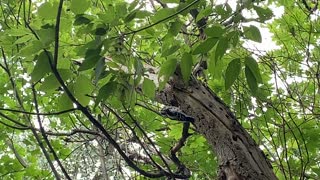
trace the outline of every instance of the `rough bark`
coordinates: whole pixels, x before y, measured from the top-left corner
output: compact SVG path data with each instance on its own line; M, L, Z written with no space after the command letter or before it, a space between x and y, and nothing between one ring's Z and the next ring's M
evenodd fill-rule
M222 180L247 180L251 179L260 180L270 180L277 179L272 170L272 166L264 154L259 148L247 131L242 127L228 107L222 102L218 96L207 87L196 79L192 78L187 86L183 83L182 79L177 70L174 76L169 81L164 89L158 94L157 99L162 103L168 105L180 107L183 112L195 118L194 126L198 132L204 136L211 145L218 158L219 163L218 178Z

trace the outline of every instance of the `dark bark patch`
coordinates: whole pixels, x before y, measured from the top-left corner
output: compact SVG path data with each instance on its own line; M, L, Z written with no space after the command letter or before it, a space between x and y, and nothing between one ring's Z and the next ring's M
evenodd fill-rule
M232 139L235 141L237 141L237 139L238 139L236 135L232 135Z

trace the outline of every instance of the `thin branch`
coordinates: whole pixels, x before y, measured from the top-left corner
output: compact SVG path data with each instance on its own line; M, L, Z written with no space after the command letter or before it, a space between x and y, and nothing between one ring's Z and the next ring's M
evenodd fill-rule
M192 134L188 133L189 126L190 128L190 124L189 122L185 122L183 125L183 128L182 135L178 142L175 146L171 148L170 153L170 157L175 164L176 164L178 168L178 172L182 173L183 174L191 176L190 175L190 170L183 164L181 162L176 155L177 152L184 146L187 139L187 138Z
M16 158L21 165L25 168L29 167L28 166L27 164L21 156L14 146L14 144L11 138L7 138L7 140L5 142L8 147L12 150Z
M42 125L42 124L41 120L40 115L37 115L37 118L40 129L40 131L47 145L55 160L58 164L63 173L68 180L72 180L67 172L59 159L59 158L51 144L48 138ZM39 108L38 103L36 91L34 87L34 85L32 85L33 100L36 112L39 114Z
M163 22L172 18L181 13L185 11L195 4L199 2L201 0L195 0L188 5L181 9L175 13L168 16L167 17L156 22L141 28L140 29L131 31L132 32L123 33L122 36L124 36L137 33L141 31L143 31L154 26ZM115 38L114 36L113 38Z
M0 116L1 116L10 121L20 126L22 127L20 128L28 128L28 126L22 123L21 123L18 121L0 112Z
M2 47L1 49L4 62L4 69L6 72L9 78L12 88L14 92L14 96L20 108L24 111L25 111L22 100L19 95L19 93L16 87L16 85L14 81L10 71L9 68L6 56L4 51ZM56 179L59 180L61 179L60 176L52 162L50 157L39 136L36 131L32 128L31 129L31 130L38 144L48 163ZM30 126L32 126L32 121L31 121L29 116L26 115L28 114L23 114L26 120L29 122Z
M57 112L41 113L37 114L39 113L31 112L23 111L14 109L0 108L0 111L6 111L10 112L19 113L31 115L41 115L46 116L59 115L70 112L75 111L78 109L74 108L70 109Z
M56 69L58 61L59 44L59 39L60 27L61 15L62 11L63 3L64 0L60 0L59 4L58 9L56 20L55 31L55 35L54 52L53 65Z

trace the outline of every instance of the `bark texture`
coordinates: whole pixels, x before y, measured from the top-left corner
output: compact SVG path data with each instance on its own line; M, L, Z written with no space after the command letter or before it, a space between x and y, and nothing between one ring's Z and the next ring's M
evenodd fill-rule
M277 179L272 170L272 166L263 153L245 129L240 124L227 106L222 102L218 96L207 87L194 78L191 79L187 87L183 82L180 73L177 73L178 69L174 76L172 76L164 89L159 93L157 97L160 102L164 104L179 107L185 113L195 118L194 124L198 132L204 136L211 145L218 158L219 166L218 178L222 180L247 180L251 179L258 180L270 180Z

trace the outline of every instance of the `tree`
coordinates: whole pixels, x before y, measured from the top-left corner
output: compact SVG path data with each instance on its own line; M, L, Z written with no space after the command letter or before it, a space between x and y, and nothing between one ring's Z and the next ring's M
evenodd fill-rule
M9 0L1 1L0 72L1 76L0 87L0 177L4 179L142 179L149 178L188 179L319 179L319 86L319 44L318 1L241 1L218 3L211 1L197 0L179 1L175 0L125 1L58 0L38 1ZM268 52L245 45L253 42L261 43L266 36L260 32L260 26L266 26L273 34L273 41L278 45ZM282 8L284 12L278 17L274 17L273 12Z

